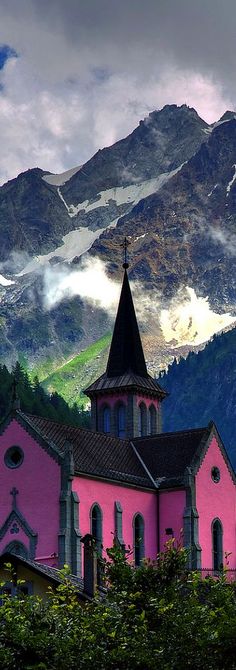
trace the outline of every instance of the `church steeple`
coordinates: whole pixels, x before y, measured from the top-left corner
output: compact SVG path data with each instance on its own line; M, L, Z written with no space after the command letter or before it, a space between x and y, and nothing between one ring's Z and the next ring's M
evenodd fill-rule
M110 350L106 372L84 391L91 398L92 422L92 429L117 435L122 438L155 433L161 431L161 410L160 405L166 394L156 381L148 373L146 365L128 278L127 273L128 266L127 259L127 240L125 239L124 245L125 254L123 282Z
M148 374L144 357L142 345L136 317L126 268L125 267L123 282L118 309L114 328L106 372L107 376L111 378L123 375L129 371L141 377L148 377Z

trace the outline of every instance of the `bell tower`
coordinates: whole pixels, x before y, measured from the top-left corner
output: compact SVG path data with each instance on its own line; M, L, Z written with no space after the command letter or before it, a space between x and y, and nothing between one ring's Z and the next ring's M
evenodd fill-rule
M145 360L127 272L129 266L127 262L127 241L125 237L124 247L125 257L123 265L124 271L123 281L116 319L112 339L107 366L105 373L88 387L85 392L91 400L92 430L107 433L123 438L129 438L159 433L161 432L161 402L167 394L148 373Z

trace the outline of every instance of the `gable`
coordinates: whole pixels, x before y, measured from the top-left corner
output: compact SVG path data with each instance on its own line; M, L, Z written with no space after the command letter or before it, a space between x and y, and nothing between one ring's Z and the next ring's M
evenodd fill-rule
M0 436L0 476L1 480L0 495L0 553L12 541L22 541L31 556L33 555L32 544L35 548L35 538L40 539L36 550L41 553L43 545L47 539L50 547L57 535L59 522L59 512L58 503L61 485L61 469L59 464L19 422L16 418L12 418L5 426ZM9 456L13 447L15 451L21 453L21 458L14 463ZM51 532L52 539L48 538ZM52 549L55 550L55 541Z

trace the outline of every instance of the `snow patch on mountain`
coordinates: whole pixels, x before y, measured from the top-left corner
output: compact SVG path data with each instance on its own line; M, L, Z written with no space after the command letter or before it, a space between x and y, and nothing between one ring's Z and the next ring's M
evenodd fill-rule
M80 170L82 166L78 166L73 168L72 168L60 174L51 174L43 175L42 179L51 185L58 186L58 187L63 186L66 182L70 180L70 178Z
M232 186L236 178L236 164L234 164L233 163L232 168L234 168L234 173L233 177L229 182L226 189L226 197L228 197Z
M64 262L70 263L75 257L79 257L90 249L94 241L104 232L105 228L93 231L88 228L83 228L81 227L76 230L70 232L62 237L63 244L47 254L35 256L27 264L16 276L22 276L29 273L37 271L50 262L53 258L57 258ZM109 228L115 227L118 220L118 217L109 223ZM8 283L14 283L13 281Z
M214 191L218 186L218 182L217 184L215 184L212 190L207 194L209 198L210 196L211 198L211 196Z
M11 285L15 283L13 280L7 279L2 275L0 273L0 285L3 286L7 286Z
M95 209L102 207L108 207L111 200L116 202L117 207L123 204L137 205L140 200L149 196L156 192L183 167L184 163L176 169L162 174L155 178L126 186L116 187L102 191L97 194L97 199L91 202L87 199L75 206L66 202L59 188L58 189L58 194L65 206L71 218L77 216L80 211L85 211L87 213Z

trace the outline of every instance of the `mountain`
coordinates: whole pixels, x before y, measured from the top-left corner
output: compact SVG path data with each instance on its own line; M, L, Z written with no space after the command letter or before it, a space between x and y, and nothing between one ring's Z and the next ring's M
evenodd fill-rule
M163 431L173 431L202 426L206 425L211 419L215 422L235 469L236 466L236 328L230 331L214 337L199 353L189 353L186 360L182 358L178 363L176 361L168 367L168 371L161 374L159 381L164 389L168 391L169 395L163 403Z
M120 219L114 231L106 230L93 246L92 253L115 260L117 247L125 235L129 235L132 242L130 249L132 276L144 279L159 288L163 296L168 298L174 295L179 287L187 283L204 296L209 295L212 306L217 309L235 309L236 281L234 270L235 260L236 176L236 119L232 118L217 125L209 135L208 141L203 143L198 150L166 184L157 192L148 196L136 205L131 212Z
M129 238L130 278L141 282L141 287L134 284L133 291L150 369L153 373L176 356L202 344L215 331L233 325L235 313L235 280L233 271L235 246L236 186L235 174L236 122L234 112L228 112L217 122L209 127L194 110L185 106L167 105L162 110L153 112L126 138L98 152L85 165L74 168L61 175L53 175L36 168L20 175L0 188L0 299L1 303L0 326L0 360L9 364L17 358L25 361L29 368L47 369L47 376L112 329L113 319L109 306L91 301L91 293L76 288L77 272L83 272L83 259L91 265L98 259L105 262L110 280L120 280L122 259L121 245L125 236ZM68 287L61 289L60 301L52 298L49 309L47 303L47 291L62 285L64 278L72 277ZM93 373L99 372L100 358L93 367ZM106 293L108 286L104 287L101 292Z

